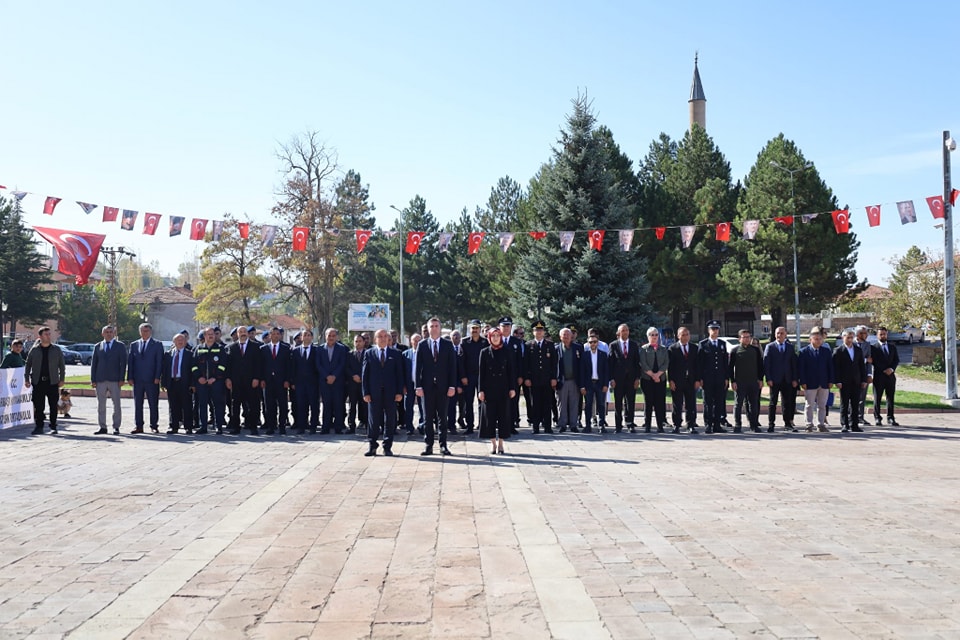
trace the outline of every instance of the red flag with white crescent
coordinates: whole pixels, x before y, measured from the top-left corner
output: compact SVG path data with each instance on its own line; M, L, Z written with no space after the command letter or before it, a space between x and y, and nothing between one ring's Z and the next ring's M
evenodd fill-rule
M242 239L248 239L249 235L249 223L238 223L239 234Z
M49 215L53 215L55 207L61 200L61 198L54 197L48 196L46 198L43 210L43 213Z
M103 211L102 222L115 222L119 214L119 208L113 207L104 206Z
M207 219L193 219L191 223L190 238L192 240L202 240L205 238Z
M470 232L468 238L468 255L473 255L478 252L482 244L485 234L484 232Z
M295 251L305 251L306 247L309 229L307 228L309 227L297 226L293 228L292 241L292 249Z
M657 240L663 240L665 233L666 228L664 227L656 227L655 229L655 233Z
M870 227L875 227L880 225L881 205L875 205L867 206L866 210L868 221Z
M364 251L366 245L370 238L373 233L369 230L359 230L359 229L355 232L356 234L357 252L360 253Z
M949 199L951 206L955 206L957 202L958 196L960 196L960 190L956 189L952 189Z
M602 246L605 234L605 230L592 230L589 234L589 244L590 248L594 249L598 252L602 250Z
M55 247L58 257L58 271L66 275L73 275L78 286L86 284L96 264L105 235L48 228L34 227L35 231Z
M535 240L541 240L545 238L547 234L543 231L529 231L529 236Z
M426 234L421 231L412 231L408 232L405 250L408 254L415 254L418 252L421 243Z
M793 216L780 216L774 218L775 222L782 224L785 226L791 226L793 223Z
M849 232L849 212L846 210L836 210L832 212L832 216L837 234L845 234Z
M160 220L162 214L150 213L145 213L144 221L143 234L148 235L154 235Z
M730 223L726 222L722 222L716 224L716 240L722 242L729 242L730 238Z
M927 197L926 200L934 219L941 219L945 218L944 200L940 194L935 196Z

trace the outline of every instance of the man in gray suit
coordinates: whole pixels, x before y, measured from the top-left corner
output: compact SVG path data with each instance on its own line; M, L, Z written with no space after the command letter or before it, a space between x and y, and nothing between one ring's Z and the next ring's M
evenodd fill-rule
M95 346L92 357L91 372L91 385L96 391L98 402L98 417L100 428L94 435L107 434L106 417L106 404L107 396L111 396L113 407L113 435L120 435L119 427L121 422L120 387L125 378L127 363L127 352L125 344L115 338L116 330L114 326L108 325L102 328L103 340Z
M149 426L153 433L159 433L158 423L159 419L159 391L163 354L163 346L158 340L152 340L152 325L143 322L139 327L141 339L131 343L128 356L127 381L133 385L135 416L135 429L130 433L137 434L144 433L143 401L145 396L149 407Z

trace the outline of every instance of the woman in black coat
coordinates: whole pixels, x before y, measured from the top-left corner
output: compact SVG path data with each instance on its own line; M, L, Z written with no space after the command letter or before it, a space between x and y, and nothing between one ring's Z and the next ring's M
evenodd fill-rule
M480 437L491 439L492 453L504 454L503 441L511 436L512 422L510 418L510 400L516 395L515 384L517 374L514 370L513 354L509 349L505 349L501 331L495 326L486 336L491 345L480 352L480 366L478 382L478 397L483 409L480 427Z

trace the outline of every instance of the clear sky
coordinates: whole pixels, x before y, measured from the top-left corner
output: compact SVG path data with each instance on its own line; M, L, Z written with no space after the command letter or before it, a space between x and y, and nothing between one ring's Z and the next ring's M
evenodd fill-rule
M765 143L781 132L796 142L843 205L849 205L861 246L857 274L884 285L891 259L913 244L943 250L943 232L935 228L924 197L943 192L941 139L944 128L960 138L960 82L956 68L957 3L948 1L912 3L634 2L307 2L30 2L0 0L0 61L5 81L0 104L0 184L34 193L23 200L29 224L107 233L107 244L123 244L174 276L178 262L202 249L201 243L166 236L169 215L215 219L230 211L266 223L280 181L277 145L304 131L315 130L338 152L342 168L357 170L369 187L381 226L392 226L391 203L401 208L419 193L441 224L485 202L497 179L507 174L524 185L549 155L577 91L588 91L598 118L637 166L660 131L681 139L688 125L688 98L696 50L707 101L707 130L731 164L735 179L745 177ZM164 214L156 237L101 222L101 209L86 217L74 200ZM901 227L894 202L910 199L917 206L918 223ZM867 228L864 205L884 204L881 227ZM52 218L41 214L46 194L64 198Z

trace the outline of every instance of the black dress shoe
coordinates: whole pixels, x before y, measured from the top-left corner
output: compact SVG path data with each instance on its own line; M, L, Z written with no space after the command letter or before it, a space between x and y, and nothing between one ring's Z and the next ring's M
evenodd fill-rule
M705 429L705 433L708 434L712 434L714 433L714 429L712 427L708 426Z
M876 426L881 426L883 425L883 421L880 419L878 419L874 422L876 422Z
M559 432L561 433L565 433L567 431L567 427L565 426L560 426L559 428Z
M772 425L767 428L767 432L770 433L774 433L775 429Z
M621 433L622 431L622 426L616 426L615 429L615 433Z
M689 433L692 434L699 434L699 433L696 427L692 427L689 429Z
M432 447L428 446L422 451L420 455L423 456L428 456L433 454L433 450Z
M548 434L552 434L554 433L552 428L551 426L547 426L544 428L544 432Z
M159 432L159 428L156 426L151 426L150 428L153 433L158 434Z
M169 435L174 434L176 434L180 431L176 428L169 428L166 433Z
M92 434L95 435L104 435L108 434L108 430L106 428L102 428Z
M223 430L222 427L218 427L216 430L216 434L220 436L224 435L223 434Z
M31 433L31 435L39 435L43 434L43 427L35 427Z
M717 426L713 428L713 432L716 433L727 433L727 431L724 427L720 426Z
M453 455L451 451L445 446L441 446L440 450L442 455L447 456L451 456Z
M586 426L582 431L584 433L590 433L592 432L592 428L590 426Z
M394 455L392 451L392 447L389 445L384 445L384 456L391 457Z
M366 457L372 457L376 456L376 453L378 446L377 444L371 444L368 451L363 455Z
M144 431L141 427L137 427L139 428L136 428L129 433L133 434L142 434L145 432Z
M204 435L208 434L208 428L206 427L201 427L195 432L199 435Z
M733 433L737 434L742 433L742 427L740 426L735 426L733 430Z
M682 431L680 431L680 427L675 427L672 429L672 433L674 434L678 434Z
M119 428L114 428L113 433L113 435L118 436L120 435L120 431Z
M665 431L663 426L662 425L658 425L657 430L658 433L664 433Z
M858 426L854 425L855 426L852 426L850 430L853 432L863 432L863 429Z
M893 426L900 426L898 422L895 419L891 418L889 419L888 420L888 425Z
M50 429L50 433L51 435L55 435L58 434L58 431L55 425L51 425Z
M759 433L761 432L761 429L757 426L751 426L750 428L752 432Z
M578 427L576 426L572 426L571 425L570 430L572 433L578 433L579 431Z

